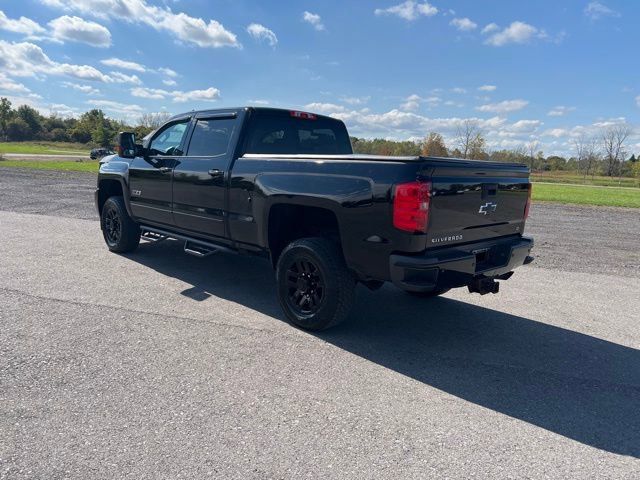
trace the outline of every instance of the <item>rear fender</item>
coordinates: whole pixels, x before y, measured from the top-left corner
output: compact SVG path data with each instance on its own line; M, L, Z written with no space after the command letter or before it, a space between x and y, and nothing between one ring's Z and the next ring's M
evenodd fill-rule
M255 178L256 198L254 204L256 218L262 219L262 227L258 230L259 234L258 243L267 249L269 234L268 230L270 209L273 205L285 203L293 205L306 206L326 209L334 213L337 220L343 250L345 258L349 258L350 250L356 246L357 230L351 224L347 229L348 215L349 211L373 205L373 188L371 180L366 178L353 176L306 173L262 173Z

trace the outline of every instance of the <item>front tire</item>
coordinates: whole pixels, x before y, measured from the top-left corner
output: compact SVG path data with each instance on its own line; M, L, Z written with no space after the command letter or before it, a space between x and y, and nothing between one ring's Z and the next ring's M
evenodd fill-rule
M276 268L279 301L288 319L295 325L303 329L316 331L323 330L336 325L345 320L351 309L354 300L355 278L347 268L339 248L332 242L323 238L304 238L293 242L286 247L280 256Z
M118 253L124 253L133 251L138 247L141 233L138 224L128 215L124 201L123 196L115 196L107 199L102 209L101 218L101 225L104 239L110 251Z

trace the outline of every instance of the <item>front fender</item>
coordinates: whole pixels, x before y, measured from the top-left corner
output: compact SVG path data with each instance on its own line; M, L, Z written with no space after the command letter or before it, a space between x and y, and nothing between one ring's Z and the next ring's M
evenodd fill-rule
M114 155L103 159L108 161L101 162L97 181L96 200L96 207L100 215L100 209L99 200L102 182L106 180L112 180L116 181L120 184L126 208L129 215L133 217L130 205L129 178L129 160Z

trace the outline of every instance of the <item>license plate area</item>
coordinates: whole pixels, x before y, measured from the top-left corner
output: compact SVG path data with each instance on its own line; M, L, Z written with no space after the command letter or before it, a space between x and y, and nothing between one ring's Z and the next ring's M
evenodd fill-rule
M493 267L495 263L495 257L494 253L491 248L485 248L472 251L475 256L476 272L477 272L489 269Z

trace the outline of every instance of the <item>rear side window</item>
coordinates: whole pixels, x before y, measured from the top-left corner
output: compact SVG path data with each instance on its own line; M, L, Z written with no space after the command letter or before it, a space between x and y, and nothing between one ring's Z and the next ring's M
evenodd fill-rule
M245 153L266 154L352 154L352 149L346 128L342 122L328 118L316 117L312 119L291 117L288 112L278 113L265 113L255 112L250 122L248 138L245 149Z
M235 119L198 119L195 126L188 149L188 156L218 156L225 155L228 151L233 130L236 123Z

